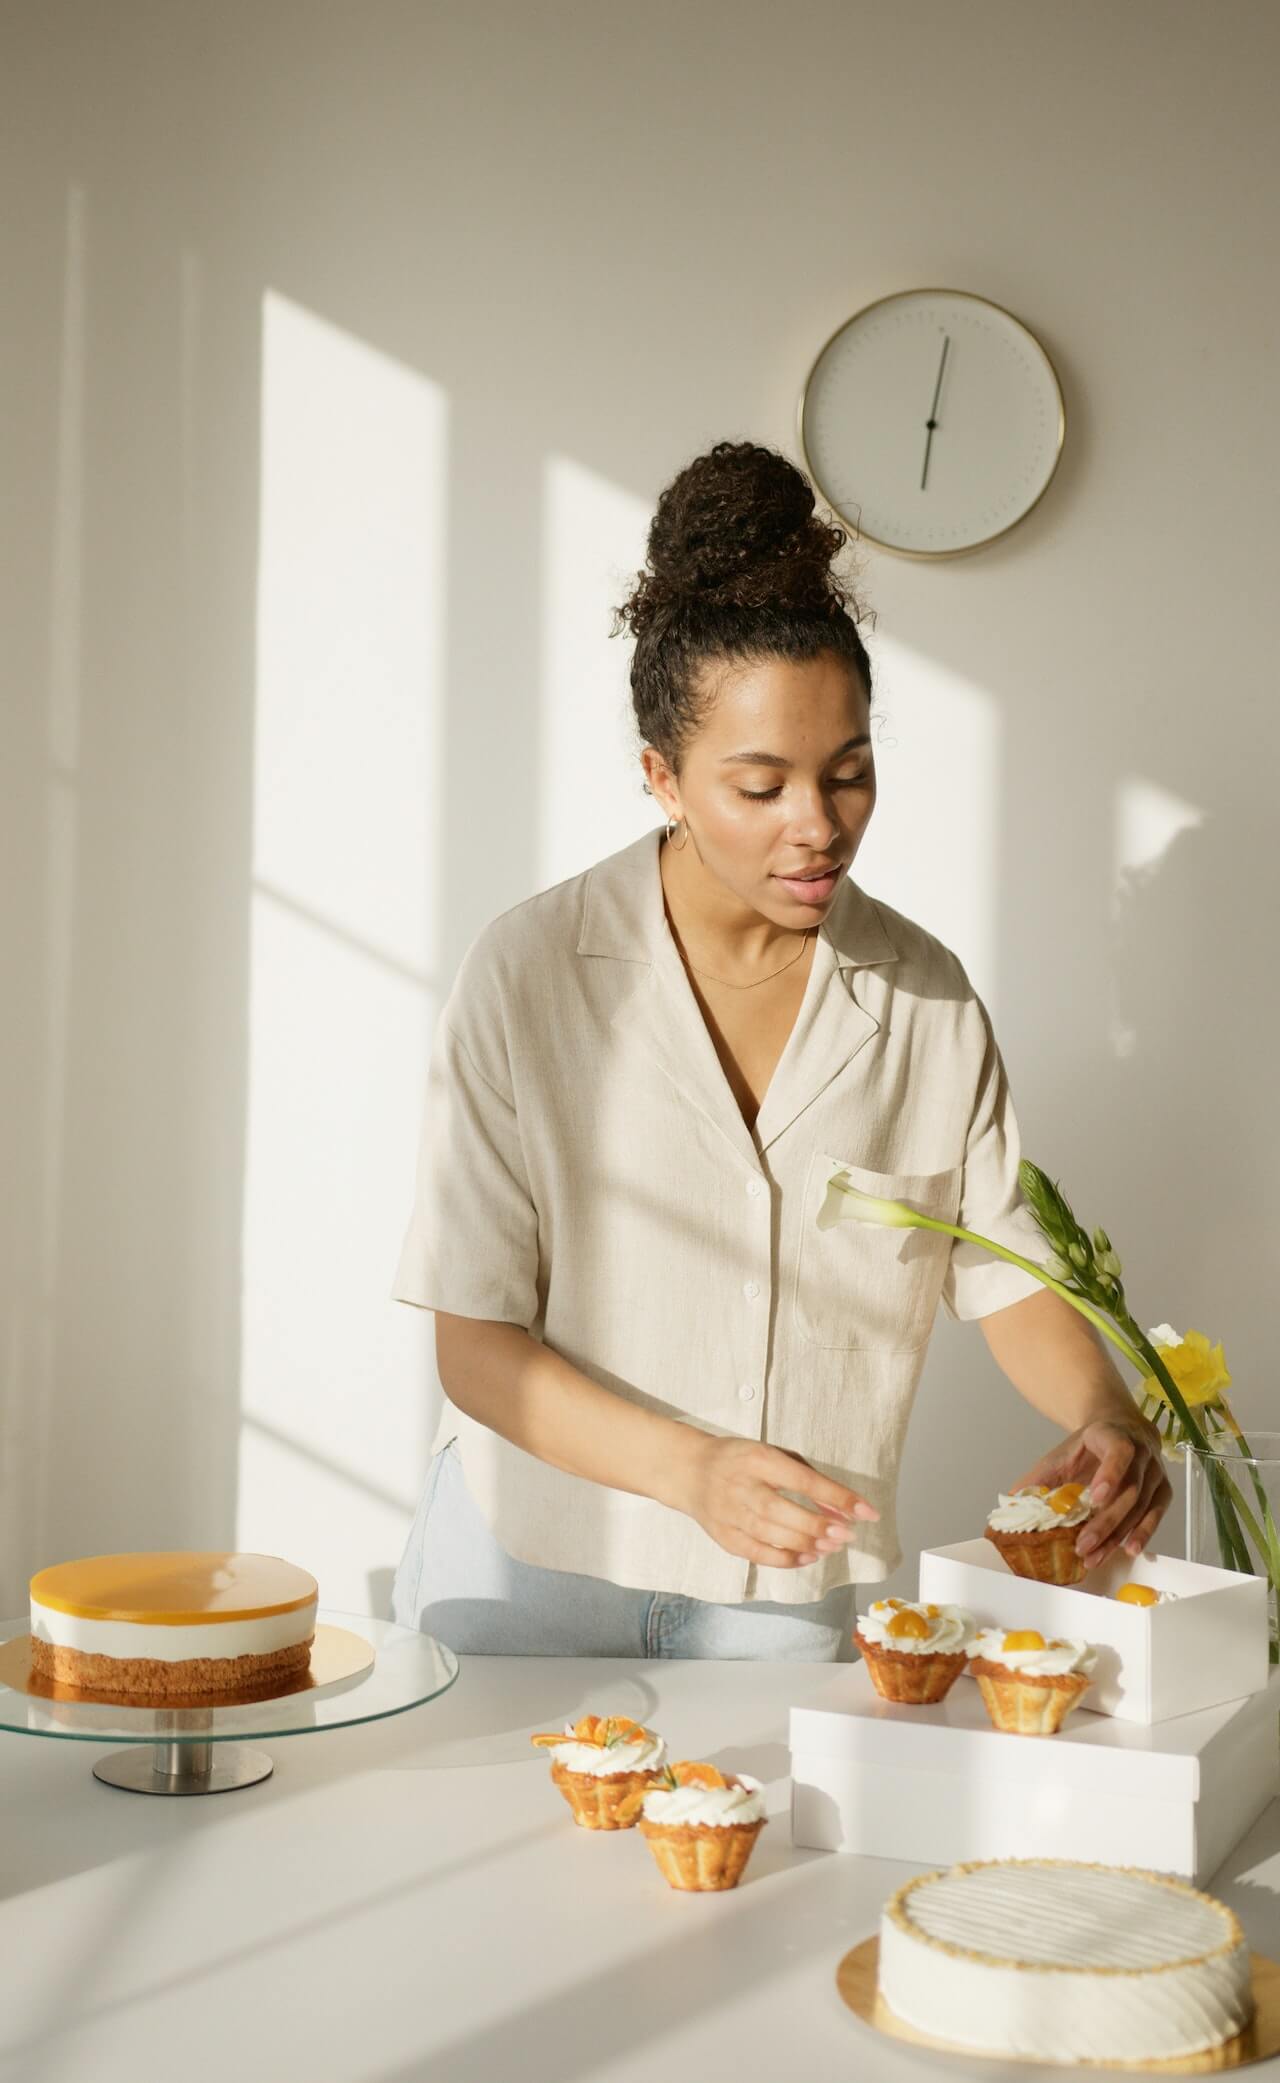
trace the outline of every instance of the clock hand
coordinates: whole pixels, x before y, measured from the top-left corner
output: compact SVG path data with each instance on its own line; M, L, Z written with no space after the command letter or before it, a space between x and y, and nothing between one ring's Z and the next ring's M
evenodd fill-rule
M935 384L935 390L929 418L925 423L928 429L921 483L921 489L925 489L932 434L938 423L935 417L949 343L949 335L944 335L942 352Z

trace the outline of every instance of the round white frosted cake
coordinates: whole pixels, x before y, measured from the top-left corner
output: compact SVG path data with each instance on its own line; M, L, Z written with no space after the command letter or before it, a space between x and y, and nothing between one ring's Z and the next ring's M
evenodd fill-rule
M1058 2063L1154 2060L1198 2053L1234 2039L1252 2017L1249 1953L1239 1922L1225 1905L1175 1879L1135 1869L1046 1860L1012 1860L966 1864L911 1880L894 1894L881 1916L878 1993L897 2018L930 2036L978 2051Z
M308 1667L316 1620L318 1588L312 1575L281 1558L250 1553L179 1551L105 1555L52 1565L29 1579L31 1666L37 1677L121 1696L220 1694L294 1676Z

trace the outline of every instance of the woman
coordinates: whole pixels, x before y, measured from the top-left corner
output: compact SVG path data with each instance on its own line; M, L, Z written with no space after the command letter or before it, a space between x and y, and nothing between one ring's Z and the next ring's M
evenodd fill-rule
M645 776L667 824L492 922L470 946L436 1027L416 1191L393 1296L435 1312L438 1367L447 1398L417 1516L396 1577L393 1614L467 1652L850 1660L855 1583L883 1579L900 1561L893 1511L903 1436L938 1302L981 1327L1003 1373L1068 1435L1024 1480L1088 1479L1101 1505L1080 1538L1089 1565L1146 1542L1170 1499L1157 1439L1081 1316L1022 1270L941 1235L815 1224L831 1170L1043 1258L1043 1246L1018 1191L1018 1135L1001 1059L983 1007L955 956L922 928L864 894L847 874L875 804L870 665L849 595L830 567L846 536L816 518L810 483L777 452L723 442L682 470L658 501L645 570L617 618L636 638L631 680Z

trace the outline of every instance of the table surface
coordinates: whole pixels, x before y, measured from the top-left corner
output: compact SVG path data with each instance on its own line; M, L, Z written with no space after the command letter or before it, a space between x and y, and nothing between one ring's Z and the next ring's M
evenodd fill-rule
M97 1783L90 1766L117 1746L0 1735L0 2076L7 2083L170 2083L596 2083L766 2083L799 2077L1043 2079L1054 2072L1017 2063L954 2062L874 2036L840 2002L833 1977L842 1953L876 1930L882 1901L915 1867L793 1847L789 1832L788 1707L830 1702L850 1667L832 1665L466 1657L452 1691L390 1721L269 1741L273 1777L243 1792L178 1799L140 1797ZM597 1833L577 1829L529 1735L591 1711L626 1713L659 1729L675 1757L707 1758L765 1781L769 1817L738 1890L698 1897L669 1889L639 1832ZM1254 1949L1280 1958L1280 1803L1273 1804L1211 1884L1238 1911ZM1249 2072L1280 2078L1280 2059Z

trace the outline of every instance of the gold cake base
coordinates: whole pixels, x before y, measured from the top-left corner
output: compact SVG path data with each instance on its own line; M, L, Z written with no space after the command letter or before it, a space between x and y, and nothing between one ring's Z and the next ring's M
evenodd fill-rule
M276 1674L253 1685L196 1694L117 1694L46 1679L31 1669L30 1635L22 1634L0 1644L0 1684L47 1701L102 1705L120 1708L171 1710L241 1706L302 1694L355 1676L374 1665L374 1645L350 1631L318 1622L307 1670L290 1674Z
M862 2021L888 2037L960 2057L970 2062L1007 2059L1051 2070L1075 2067L1128 2072L1179 2075L1215 2073L1245 2066L1280 2053L1280 1965L1265 1956L1250 1954L1256 2016L1241 2034L1222 2045L1197 2054L1141 2061L1069 2061L1060 2063L978 2049L933 2037L900 2020L880 1998L877 1986L879 1935L867 1939L844 1955L837 1968L836 1985L842 2000Z

